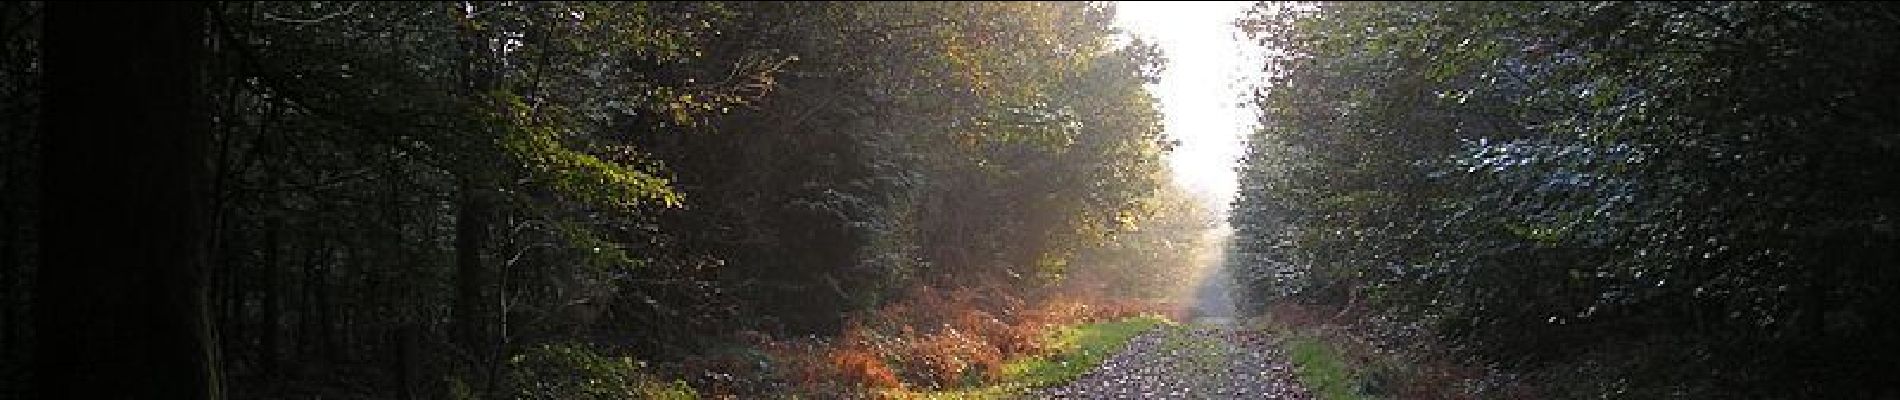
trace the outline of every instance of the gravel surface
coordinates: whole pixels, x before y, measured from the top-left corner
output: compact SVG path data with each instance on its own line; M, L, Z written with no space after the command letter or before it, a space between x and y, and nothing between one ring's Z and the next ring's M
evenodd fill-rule
M1236 330L1218 325L1197 324L1192 326L1164 327L1143 334L1131 340L1126 349L1105 361L1101 366L1067 385L1045 389L1032 397L1066 399L1314 399L1297 381L1284 353L1264 335L1253 331Z

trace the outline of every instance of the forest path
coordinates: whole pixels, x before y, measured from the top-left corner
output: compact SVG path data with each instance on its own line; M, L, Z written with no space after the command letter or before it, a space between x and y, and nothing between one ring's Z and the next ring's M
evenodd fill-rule
M1157 328L1133 338L1122 351L1106 360L1097 368L1068 384L1043 390L1035 398L1135 399L1315 399L1295 378L1294 367L1272 337L1262 331L1247 329L1237 323L1230 278L1224 268L1218 268L1206 277L1195 293L1195 317L1191 323Z
M1158 328L1132 339L1125 349L1074 382L1042 391L1033 397L1043 398L1132 399L1309 399L1315 398L1296 381L1293 365L1288 362L1284 352L1263 332L1240 329L1214 320Z

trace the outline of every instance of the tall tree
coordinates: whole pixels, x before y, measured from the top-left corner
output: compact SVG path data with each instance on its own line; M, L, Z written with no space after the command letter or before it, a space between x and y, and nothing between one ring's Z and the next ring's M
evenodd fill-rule
M54 3L47 6L43 43L45 66L41 249L43 260L37 283L37 388L41 398L127 399L138 398L212 399L221 397L219 372L206 297L208 174L206 159L210 125L202 106L200 63L205 50L205 5L196 3Z

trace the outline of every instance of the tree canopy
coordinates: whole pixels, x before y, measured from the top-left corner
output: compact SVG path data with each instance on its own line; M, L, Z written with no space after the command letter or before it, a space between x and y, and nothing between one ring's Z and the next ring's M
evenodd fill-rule
M1403 330L1446 339L1493 361L1543 372L1576 397L1850 396L1892 392L1866 383L1893 372L1877 365L1894 355L1896 287L1893 217L1900 166L1893 157L1894 104L1895 8L1875 3L1424 2L1260 4L1240 24L1272 54L1256 97L1264 127L1251 137L1232 221L1238 233L1232 257L1259 299L1292 298L1340 304L1363 302L1414 327Z
M848 318L891 302L912 289L991 283L1029 297L1091 268L1076 261L1106 251L1165 253L1164 237L1131 235L1153 220L1206 218L1205 210L1178 211L1161 158L1169 149L1153 99L1142 85L1154 81L1164 59L1153 45L1115 40L1111 3L747 2L333 2L196 3L175 22L203 38L188 85L204 108L187 119L205 126L207 151L186 161L207 165L204 270L207 316L153 315L153 319L191 318L215 329L213 365L232 397L487 398L655 395L679 388L648 382L684 369L640 366L619 357L674 363L744 344L748 333L784 337L838 335ZM86 184L86 175L36 172L73 166L66 153L39 152L34 144L67 133L41 130L39 97L58 98L63 88L38 85L68 67L39 61L66 31L38 30L43 21L84 18L87 8L10 2L0 14L5 135L0 145L5 310L0 398L31 397L58 389L25 386L30 350L59 334L44 324L35 332L28 316L67 311L24 295L54 275L73 285L136 285L136 275L57 276L38 246L51 233L27 222L56 216L45 205L70 200L51 188ZM138 14L152 6L102 3L96 9ZM148 110L91 109L103 121ZM104 263L97 271L131 271L138 266ZM1121 265L1115 274L1140 274L1145 265ZM61 229L106 229L106 225L74 224ZM95 72L141 67L100 64Z

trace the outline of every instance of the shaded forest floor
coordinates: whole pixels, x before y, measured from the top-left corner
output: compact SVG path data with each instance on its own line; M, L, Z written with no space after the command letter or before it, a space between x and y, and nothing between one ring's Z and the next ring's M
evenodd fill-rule
M1394 329L1370 314L1355 307L1301 304L1287 299L1268 305L1256 315L1235 323L1236 328L1271 339L1271 344L1285 353L1287 362L1294 366L1297 378L1316 399L1426 398L1436 399L1549 398L1548 388L1538 386L1521 373L1478 364L1472 359L1445 348L1444 344L1428 337L1393 335Z

